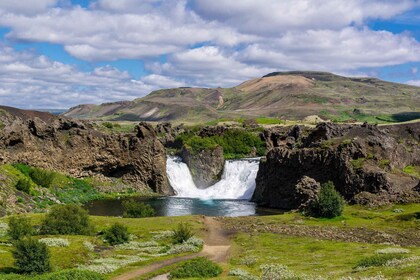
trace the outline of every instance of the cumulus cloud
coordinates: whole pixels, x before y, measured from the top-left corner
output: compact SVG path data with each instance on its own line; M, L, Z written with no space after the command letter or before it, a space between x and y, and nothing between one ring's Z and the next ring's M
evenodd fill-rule
M374 67L400 64L411 61L420 61L420 43L411 37L401 34L397 35L386 31L373 31L366 28L360 29L353 27L349 27L338 31L330 30L310 30L303 32L287 32L282 37L266 41L265 44L259 43L250 44L242 51L238 54L238 58L243 62L249 63L289 69L324 70L331 71L355 69L362 67Z
M186 86L225 87L233 86L245 80L280 70L320 70L338 73L371 73L380 67L420 61L420 43L408 33L395 34L387 31L372 30L367 27L369 20L403 18L413 10L420 6L420 2L415 0L388 1L384 0L260 0L172 0L94 0L86 8L71 4L71 0L37 0L20 1L1 0L0 5L0 26L9 28L6 38L8 45L17 42L46 42L60 45L73 57L90 62L129 59L143 60L148 74L136 80L128 73L109 66L96 68L89 72L84 72L72 66L28 52L19 52L0 45L0 102L24 107L29 99L41 107L66 107L81 103L96 103L136 98L158 88ZM410 83L417 83L416 73L412 72Z
M143 96L153 90L163 87L176 86L175 82L168 78L160 78L156 76L145 77L141 80L134 80L127 72L116 69L110 66L98 67L89 72L83 72L71 66L51 60L45 57L26 52L17 52L8 47L0 46L0 103L23 108L66 108L83 103L96 103L124 100L129 100Z
M205 46L188 50L174 54L168 58L168 62L161 64L150 64L146 67L152 71L160 73L163 75L172 76L179 78L188 78L192 85L205 87L216 86L228 87L236 85L247 79L254 78L275 70L275 68L263 67L258 67L251 65L245 64L235 60L234 53L224 51L220 48L216 46Z
M3 14L0 19L0 25L11 27L11 32L6 35L9 39L63 44L69 53L78 58L91 61L96 60L108 60L141 58L157 56L178 51L201 42L212 41L219 44L231 46L246 40L249 36L239 34L231 28L223 26L215 22L205 22L192 11L186 9L184 2L169 4L148 13L113 13L107 10L89 10L79 7L68 9L55 8L34 17L14 14Z
M45 11L49 8L54 6L57 2L57 0L26 0L22 1L14 0L0 0L0 13L11 13L29 15L34 15Z
M215 19L219 21L235 27L240 31L254 33L259 35L278 34L293 29L297 30L308 29L339 29L354 24L362 25L367 19L374 18L388 19L418 5L417 1L409 0L395 1L373 0L331 0L327 1L323 0L268 0L262 1L244 0L240 1L234 0L192 0L194 7L198 14L207 19L211 20Z

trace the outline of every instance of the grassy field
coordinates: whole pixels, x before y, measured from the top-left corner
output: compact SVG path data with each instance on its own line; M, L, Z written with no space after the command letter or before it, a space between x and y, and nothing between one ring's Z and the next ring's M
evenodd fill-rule
M346 206L342 217L331 219L321 219L306 217L294 211L279 215L252 217L220 218L225 227L231 234L232 244L229 262L222 265L224 273L216 279L247 279L228 275L230 273L241 273L259 276L263 265L273 265L285 274L295 276L287 279L368 279L367 277L384 277L370 279L419 279L420 269L420 204L409 204L370 209L359 206ZM53 237L69 240L69 247L51 247L53 267L57 270L88 265L119 262L120 268L104 273L105 277L109 279L124 272L161 260L188 253L161 255L155 252L171 246L168 237L157 238L158 235L173 229L181 222L189 222L198 237L204 237L206 233L201 216L167 217L159 217L137 219L91 216L98 233L117 221L127 226L135 242L157 242L153 246L132 249L107 246L99 236L37 236L37 238ZM2 273L13 269L12 247L7 244L8 240L2 229L8 218L1 218L0 223L0 262L0 280ZM40 225L44 214L28 214L34 226ZM140 278L147 279L153 275L170 271L172 266ZM364 263L370 263L373 256L376 263L367 267L359 266ZM89 249L88 243L95 246L95 250Z

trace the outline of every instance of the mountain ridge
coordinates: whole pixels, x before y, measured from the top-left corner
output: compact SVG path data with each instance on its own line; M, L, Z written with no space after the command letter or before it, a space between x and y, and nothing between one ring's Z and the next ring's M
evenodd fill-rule
M301 120L310 115L318 115L325 119L337 118L342 120L354 118L358 115L388 118L392 121L392 115L404 113L408 114L409 118L420 118L420 88L413 86L383 81L375 78L363 77L345 77L326 72L308 71L291 71L289 72L273 72L259 78L249 80L231 88L199 88L189 87L162 89L154 91L144 97L135 99L131 101L121 101L96 105L89 104L76 106L69 109L63 116L85 119L93 119L123 121L159 121L206 122L219 119L256 118L262 117L297 120Z

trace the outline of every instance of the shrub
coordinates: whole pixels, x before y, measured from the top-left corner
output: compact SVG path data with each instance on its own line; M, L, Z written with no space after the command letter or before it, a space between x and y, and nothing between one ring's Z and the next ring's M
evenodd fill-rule
M329 182L322 184L320 191L318 195L317 199L312 202L309 207L309 214L314 217L318 217L331 218L341 215L343 210L344 201L340 194L336 191L333 183L330 180Z
M172 235L173 243L176 244L180 244L187 241L189 239L193 236L193 233L191 227L188 223L181 223L179 224L178 224L177 228L173 230L173 237Z
M101 280L105 279L98 273L90 271L84 270L72 269L70 270L65 270L48 274L40 276L34 279L36 280Z
M151 217L155 215L155 212L153 208L149 205L142 202L137 202L133 199L123 201L122 205L123 209L123 217L130 218Z
M33 228L31 224L30 218L22 216L13 216L9 218L8 224L8 228L7 232L11 239L14 240L18 240L26 236L31 236L33 233Z
M19 179L14 187L18 190L29 194L30 193L31 185L29 180L27 179Z
M41 233L46 234L69 234L90 235L93 231L93 227L90 221L87 211L79 206L75 205L57 205L52 207L51 211L47 214L41 225Z
M365 267L381 266L386 264L389 261L396 259L400 259L404 258L404 255L400 254L394 254L390 253L392 254L377 254L373 256L367 257L360 260L359 260L354 268Z
M179 267L170 273L170 278L189 278L193 277L202 278L206 278L215 277L221 274L223 270L220 266L207 259L203 257L199 257L187 261Z
M129 241L129 233L127 227L121 224L117 223L114 223L110 228L105 230L104 235L104 239L111 245L116 245L125 243Z
M37 168L30 168L29 175L33 181L35 183L40 186L47 188L51 186L55 176L55 173L51 171L46 170Z
M102 125L103 126L109 129L112 129L113 127L113 123L109 122L103 122Z
M15 260L15 266L20 272L29 274L36 273L43 273L51 271L50 256L49 250L45 244L41 243L34 239L24 239L16 241L15 245L15 249L12 253Z

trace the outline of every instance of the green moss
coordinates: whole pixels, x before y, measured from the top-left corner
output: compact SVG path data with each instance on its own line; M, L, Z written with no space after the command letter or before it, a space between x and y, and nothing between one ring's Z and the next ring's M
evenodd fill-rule
M380 159L379 166L379 167L384 169L385 168L389 167L390 163L390 160L386 159L382 159L381 161Z
M352 166L354 170L355 168L355 170L363 168L363 166L366 160L366 158L357 158L359 159L354 159L350 161L350 162Z
M420 178L420 166L416 166L408 165L410 166L406 166L403 170L403 172L404 172L415 177Z

